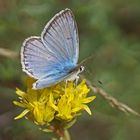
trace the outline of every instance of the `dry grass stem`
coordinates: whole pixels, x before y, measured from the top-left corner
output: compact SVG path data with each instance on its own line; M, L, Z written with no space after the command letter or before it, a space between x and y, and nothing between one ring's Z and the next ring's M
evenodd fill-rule
M0 56L1 56L14 59L17 58L18 54L15 52L8 49L2 48L0 48Z
M112 107L117 109L127 114L132 114L140 117L140 114L125 104L120 102L116 99L110 95L102 89L98 87L92 85L92 83L88 80L86 79L88 85L93 92L98 94L102 96L104 99L108 101L108 102Z

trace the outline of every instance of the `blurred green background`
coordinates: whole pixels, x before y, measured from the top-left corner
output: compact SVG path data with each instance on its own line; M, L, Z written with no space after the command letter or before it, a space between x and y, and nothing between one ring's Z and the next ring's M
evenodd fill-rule
M125 103L140 113L140 0L113 0L115 1L107 0L31 0L0 0L0 48L3 48L11 50L18 54L18 58L13 57L9 58L0 55L0 140L50 140L49 135L43 132L39 131L35 125L24 119L22 119L14 122L13 117L17 115L21 110L18 110L12 103L13 100L17 99L15 92L15 86L25 90L26 88L24 84L25 78L25 74L21 71L20 58L19 54L22 43L24 39L32 35L40 35L46 23L59 11L68 7L73 11L78 25L80 41L80 61L86 58L92 54L95 56L93 60L89 60L86 64L86 69L85 73L88 77L87 78L94 83L99 80L103 83L102 88L116 98L122 102ZM73 140L140 140L140 118L132 115L127 115L113 108L101 97L97 95L96 101L90 104L90 107L93 113L93 116L89 116L84 112L82 116L80 116L77 123L69 130Z

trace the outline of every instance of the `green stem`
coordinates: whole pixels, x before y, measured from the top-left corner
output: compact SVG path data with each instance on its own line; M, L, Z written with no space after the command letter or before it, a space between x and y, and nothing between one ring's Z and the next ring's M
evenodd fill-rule
M66 130L65 128L64 133L65 140L71 140L70 135L67 129Z
M70 135L67 129L66 130L65 128L63 137L60 138L60 140L71 140Z
M52 140L57 140L57 138L52 138Z

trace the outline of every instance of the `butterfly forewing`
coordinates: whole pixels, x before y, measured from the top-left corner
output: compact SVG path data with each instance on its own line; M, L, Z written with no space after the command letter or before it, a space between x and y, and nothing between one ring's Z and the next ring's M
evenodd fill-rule
M78 33L76 23L74 19L74 17L71 11L72 10L66 9L66 10L62 10L60 13L56 14L46 26L43 32L42 33L41 38L44 44L52 53L59 55L62 59L66 59L66 61L71 61L75 66L78 60L79 54L79 44Z

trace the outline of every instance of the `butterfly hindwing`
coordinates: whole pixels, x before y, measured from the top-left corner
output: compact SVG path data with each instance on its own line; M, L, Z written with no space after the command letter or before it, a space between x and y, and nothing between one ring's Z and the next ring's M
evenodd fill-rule
M33 85L33 89L40 89L46 87L50 87L48 86L54 85L54 82L56 84L64 79L67 75L67 73L63 72L59 73L56 73L52 74L49 76L47 76L43 78L36 81Z

